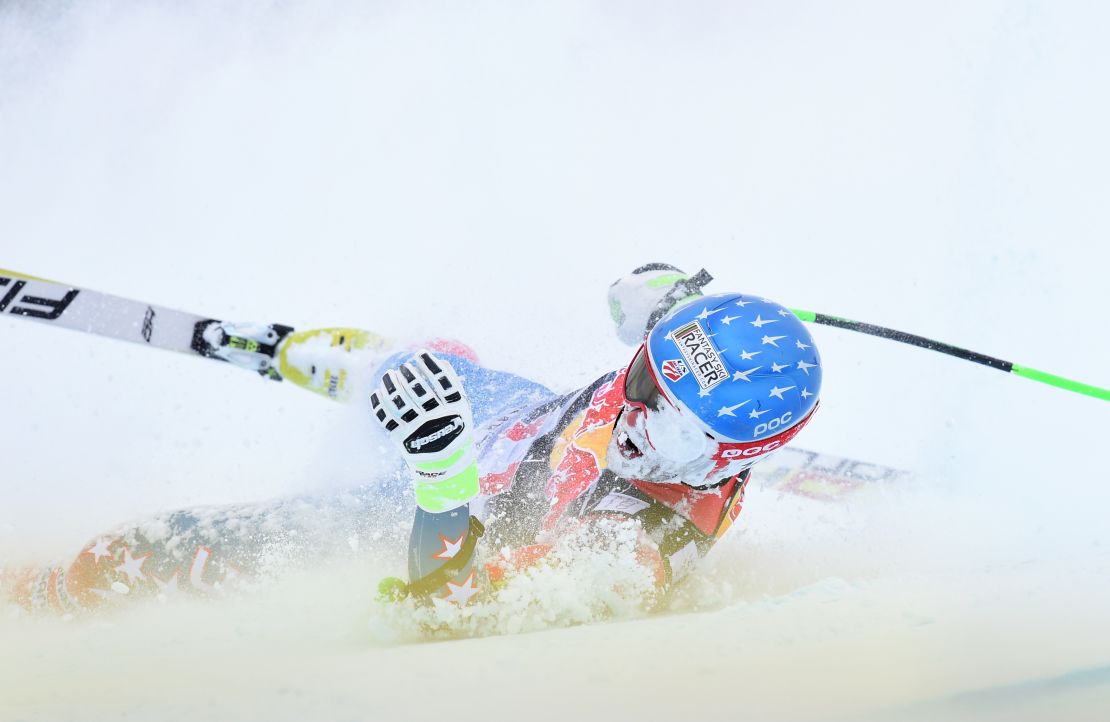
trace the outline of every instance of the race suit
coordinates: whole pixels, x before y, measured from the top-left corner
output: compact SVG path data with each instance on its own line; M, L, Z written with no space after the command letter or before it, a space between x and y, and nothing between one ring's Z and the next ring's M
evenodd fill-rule
M488 561L504 549L534 550L564 525L601 517L631 519L641 525L658 583L664 587L683 577L733 522L740 511L748 470L708 489L619 478L607 468L606 453L615 423L624 406L624 369L605 374L586 387L561 395L523 377L482 367L467 347L455 344L451 353L438 352L459 373L473 409L481 495L467 507L435 515L418 509L410 537L409 574L415 589L422 578L436 581L426 592L464 602L502 575L502 567L477 563L483 550ZM273 503L178 511L96 537L68 565L30 571L6 581L15 601L30 610L75 613L116 601L174 591L210 593L262 575L284 563L310 560L322 550L373 537L384 504L403 505L397 486L374 484L337 494L295 498ZM383 362L381 369L392 368L407 358L401 353Z

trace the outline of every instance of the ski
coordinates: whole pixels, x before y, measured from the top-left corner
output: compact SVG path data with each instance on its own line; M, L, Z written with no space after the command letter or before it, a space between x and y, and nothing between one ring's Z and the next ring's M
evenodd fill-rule
M821 501L842 501L868 490L875 490L896 482L904 482L912 476L910 472L878 464L791 446L787 446L776 452L772 457L756 466L753 471L753 482L762 487Z
M337 400L348 399L351 389L349 365L355 363L351 352L381 350L388 340L370 332L349 328L326 328L297 332L289 325L229 322L7 270L0 268L0 314L170 351L223 361L276 381L284 380L318 394ZM328 349L345 352L337 354L321 353Z
M236 324L6 270L0 268L0 313L55 326L172 351L225 361L275 380L283 379L274 363L279 343L294 330L291 326L279 325Z

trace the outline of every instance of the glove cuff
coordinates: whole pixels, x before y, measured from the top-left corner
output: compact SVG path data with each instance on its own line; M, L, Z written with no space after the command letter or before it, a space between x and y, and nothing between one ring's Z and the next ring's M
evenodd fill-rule
M469 445L445 460L410 464L415 474L414 487L417 505L426 511L433 513L439 513L459 507L474 499L479 493L479 476L472 445Z

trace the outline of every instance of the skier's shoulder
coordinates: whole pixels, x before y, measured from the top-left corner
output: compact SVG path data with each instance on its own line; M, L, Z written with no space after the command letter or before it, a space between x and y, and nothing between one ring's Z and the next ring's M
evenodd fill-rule
M552 401L550 407L560 409L564 423L559 426L574 424L591 427L611 423L624 402L624 395L621 383L623 369L605 373L595 379L590 383L565 394Z

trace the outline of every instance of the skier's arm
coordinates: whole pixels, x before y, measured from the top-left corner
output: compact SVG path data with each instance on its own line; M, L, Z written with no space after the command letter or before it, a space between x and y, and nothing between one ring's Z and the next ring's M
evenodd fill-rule
M691 276L670 264L650 263L639 267L611 284L608 293L610 312L616 326L617 334L621 341L633 346L639 345L658 320L675 306L689 301L703 295L701 289L713 278L704 268Z
M397 596L440 596L464 605L478 591L474 570L475 545L483 530L481 524L469 515L469 502L479 494L479 481L473 438L474 425L469 402L459 378L450 364L426 351L420 351L409 361L385 373L378 388L371 394L372 413L399 449L409 468L414 486L417 506L409 550L409 583L391 583L386 591Z

